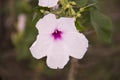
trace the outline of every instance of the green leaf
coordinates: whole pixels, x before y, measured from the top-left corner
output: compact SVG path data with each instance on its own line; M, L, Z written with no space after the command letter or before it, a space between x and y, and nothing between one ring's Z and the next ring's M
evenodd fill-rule
M103 42L110 43L111 41L111 35L112 27L112 23L110 19L99 11L97 9L91 8L91 12L90 10L91 16L91 22L97 34L99 40Z
M74 0L76 3L82 7L86 6L86 5L88 2L88 0Z
M77 30L81 32L82 30L83 32L85 28L83 26L80 22L79 20L76 20L75 24L77 29Z

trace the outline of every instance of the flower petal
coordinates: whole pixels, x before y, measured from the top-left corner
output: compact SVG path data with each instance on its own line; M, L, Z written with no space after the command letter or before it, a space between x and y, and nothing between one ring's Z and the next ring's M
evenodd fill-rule
M61 43L58 42L57 42L53 43L53 44L49 50L48 49L47 60L47 65L51 68L55 69L60 68L61 69L66 65L69 60L69 55L68 51L64 45L62 44L64 43L59 42Z
M39 4L39 6L48 7L54 7L56 4L57 6L58 0L39 0L38 6Z
M88 46L88 41L85 36L81 33L74 32L76 33L72 33L66 34L64 36L64 41L68 48L69 48L70 52L70 56L80 59L82 58L87 50Z
M67 33L68 32L78 32L75 26L74 21L76 19L72 18L63 18L65 17L58 19L58 24L59 26L58 27L63 31Z
M37 37L37 39L30 48L30 50L34 58L35 57L37 59L39 59L46 56L46 53L51 44L51 41L47 34L39 34Z
M50 33L54 31L54 27L55 28L57 23L55 22L57 21L55 15L50 13L50 14L44 16L43 19L41 19L37 22L36 27L37 28L39 33Z

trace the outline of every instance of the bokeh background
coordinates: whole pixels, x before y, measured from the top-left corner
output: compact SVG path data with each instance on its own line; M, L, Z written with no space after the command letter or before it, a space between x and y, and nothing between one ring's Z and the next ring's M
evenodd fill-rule
M34 26L36 21L33 21L33 14L35 17L34 11L36 7L37 3L37 0L0 0L0 80L68 80L71 68L70 67L70 62L66 65L64 69L60 70L53 70L47 67L46 63L45 62L46 58L45 58L38 60L34 59L30 53L29 50L30 45L32 44L35 39L35 35L37 35L37 31ZM82 60L78 60L77 66L75 67L74 72L74 80L120 80L120 8L120 0L99 0L99 4L103 13L110 17L111 18L113 23L112 36L112 42L109 44L100 43L96 38L94 33L92 33L88 35L86 35L90 41L90 45L88 51ZM21 28L18 27L20 18L25 21L20 23L21 24L25 22L25 27Z

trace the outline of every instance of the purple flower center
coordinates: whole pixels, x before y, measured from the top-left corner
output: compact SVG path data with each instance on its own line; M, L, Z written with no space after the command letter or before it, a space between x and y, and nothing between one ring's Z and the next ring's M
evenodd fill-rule
M59 29L55 29L53 33L52 32L52 37L56 40L63 38L62 37L62 33L64 32L57 30Z

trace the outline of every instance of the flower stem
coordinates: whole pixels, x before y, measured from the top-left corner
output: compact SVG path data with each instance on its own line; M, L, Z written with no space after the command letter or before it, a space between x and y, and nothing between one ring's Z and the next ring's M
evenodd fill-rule
M75 73L77 72L76 67L77 69L78 63L77 64L78 60L74 58L71 59L71 63L70 70L68 76L68 80L75 80Z

